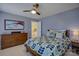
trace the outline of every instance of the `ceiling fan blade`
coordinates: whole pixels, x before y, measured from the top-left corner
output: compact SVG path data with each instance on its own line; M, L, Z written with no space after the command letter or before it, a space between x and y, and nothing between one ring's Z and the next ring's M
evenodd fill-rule
M32 10L25 10L22 12L30 12Z
M39 11L38 13L37 11L36 14L40 15Z

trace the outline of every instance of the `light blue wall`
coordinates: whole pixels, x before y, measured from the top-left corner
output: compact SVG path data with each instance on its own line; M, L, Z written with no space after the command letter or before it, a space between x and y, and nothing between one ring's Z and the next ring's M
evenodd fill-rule
M44 18L41 19L42 23L42 34L46 34L47 33L47 29L54 29L63 30L73 28L79 28L79 8L74 9L69 11L64 12L54 15ZM13 31L24 31L29 33L29 37L31 34L31 20L35 20L33 19L32 19L25 17L20 16L7 13L4 12L0 12L0 34L1 34L5 33L3 34L7 33L11 33ZM25 23L25 29L23 30L4 30L4 19L8 19L17 20L21 20L22 22L22 19Z
M47 29L53 29L64 30L72 28L79 28L79 8L74 9L69 11L64 12L54 15L41 19L42 21L42 34L46 34L47 33Z
M0 12L0 34L4 34L11 33L13 31L20 31L24 32L22 31L29 33L30 36L30 29L31 31L30 27L31 29L30 23L31 25L31 21L32 19L25 17L20 16L11 14L4 12ZM24 28L25 26L24 30L4 30L4 19L16 20L23 21L24 21L25 25Z

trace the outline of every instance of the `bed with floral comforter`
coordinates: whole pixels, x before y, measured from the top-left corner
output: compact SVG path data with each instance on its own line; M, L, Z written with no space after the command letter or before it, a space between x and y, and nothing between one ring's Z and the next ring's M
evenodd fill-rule
M25 47L27 45L28 46L34 51L40 55L43 56L60 56L64 54L65 54L66 50L67 50L70 43L69 38L65 37L64 39L63 36L64 32L55 32L51 31L47 33L49 34L45 37L32 39L32 38L27 40L26 44L25 42ZM47 39L47 40L46 41L46 39Z
M68 43L69 45L68 41L64 40L61 40L57 39L53 41L50 43L43 42L39 42L38 40L29 39L25 44L25 45L29 46L32 50L37 52L39 55L44 56L59 56L64 54L68 47Z

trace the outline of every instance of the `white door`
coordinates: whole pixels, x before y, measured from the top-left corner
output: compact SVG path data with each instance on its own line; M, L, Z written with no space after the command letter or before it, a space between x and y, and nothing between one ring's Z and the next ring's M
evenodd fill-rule
M32 38L41 37L41 22L39 21L32 21L31 24L31 36Z

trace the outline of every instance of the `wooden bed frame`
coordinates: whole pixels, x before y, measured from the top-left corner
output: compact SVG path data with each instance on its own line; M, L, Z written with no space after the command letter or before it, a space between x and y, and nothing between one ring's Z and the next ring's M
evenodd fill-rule
M29 46L25 45L26 49L26 52L30 52L33 56L42 56L40 55L36 52L37 51L32 50Z

